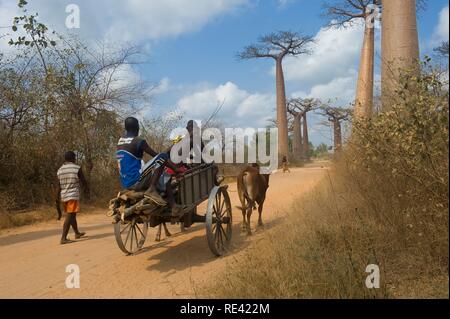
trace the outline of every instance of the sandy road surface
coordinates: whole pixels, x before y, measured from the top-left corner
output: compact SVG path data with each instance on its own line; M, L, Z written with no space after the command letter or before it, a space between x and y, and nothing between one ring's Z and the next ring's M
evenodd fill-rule
M62 222L55 221L3 231L0 235L0 298L191 298L198 296L198 287L207 284L212 275L225 268L230 258L238 258L250 243L264 235L264 231L279 222L296 197L309 190L323 177L325 170L322 165L327 163L317 163L304 168L293 169L291 174L274 173L271 179L263 214L265 229L255 229L258 214L252 216L252 229L256 230L252 236L248 237L240 231L242 217L240 211L234 208L238 201L235 184L231 184L229 189L233 208L234 227L231 253L218 259L210 251L206 240L204 225L195 225L185 233L180 233L178 226L168 226L173 236L158 243L153 240L157 229L149 229L149 235L143 250L132 256L125 256L119 249L116 244L110 219L101 211L84 214L80 214L78 222L80 229L87 232L88 237L72 244L61 246L59 242ZM81 287L77 289L69 289L65 287L66 266L70 264L77 264L80 268ZM199 208L199 213L205 210L203 205Z

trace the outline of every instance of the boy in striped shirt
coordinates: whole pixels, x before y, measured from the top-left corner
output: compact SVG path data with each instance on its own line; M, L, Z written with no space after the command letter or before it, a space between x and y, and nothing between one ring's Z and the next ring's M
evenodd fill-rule
M87 234L79 231L77 225L76 215L79 211L80 207L80 181L86 193L87 189L87 184L80 166L75 164L76 158L75 153L71 151L65 152L65 162L59 169L57 173L58 179L58 187L57 192L56 205L58 212L58 221L61 217L61 213L60 204L62 203L66 215L63 227L63 232L60 244L65 244L73 242L67 238L71 225L75 233L75 239L79 239Z

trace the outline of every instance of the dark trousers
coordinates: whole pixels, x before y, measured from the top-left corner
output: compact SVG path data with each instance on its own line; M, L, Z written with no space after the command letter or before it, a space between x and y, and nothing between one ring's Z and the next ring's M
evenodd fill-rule
M66 213L65 222L64 220L63 228L62 239L66 239L70 229L70 227L71 225L73 229L75 233L75 234L79 234L79 231L77 226L76 213Z
M139 192L147 191L150 188L155 188L158 181L166 166L169 156L167 153L160 153L153 159L151 163L145 167L138 182L129 189Z

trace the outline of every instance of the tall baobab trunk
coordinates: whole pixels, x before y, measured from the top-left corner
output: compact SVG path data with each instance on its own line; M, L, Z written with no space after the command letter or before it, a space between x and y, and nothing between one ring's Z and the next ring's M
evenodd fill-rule
M276 82L277 104L277 112L278 134L278 153L280 160L284 156L288 157L288 127L286 103L285 83L284 78L282 63L282 59L281 57L276 60Z
M302 141L301 122L301 118L298 114L294 116L293 129L293 154L296 161L301 160L303 150L302 149Z
M301 118L299 115L299 125L300 123L299 132L299 137L298 135L299 141L299 147L300 145L299 152L299 159L301 160L303 155L304 149L303 138L302 127Z
M334 122L333 120L334 132L334 148L335 152L339 152L341 150L342 144L342 132L341 125L340 121L336 120Z
M364 36L364 40L361 54L358 80L355 103L355 115L357 119L372 117L373 109L374 81L374 65L375 43L375 36L374 27L368 23L366 23Z
M303 154L305 159L309 159L309 140L308 129L307 118L307 114L306 111L303 115Z
M395 89L398 87L398 83L400 78L401 70L417 70L419 58L419 49L417 25L416 10L416 0L390 0L388 1L383 1L382 41L382 101L384 110L389 109L389 102L394 96Z

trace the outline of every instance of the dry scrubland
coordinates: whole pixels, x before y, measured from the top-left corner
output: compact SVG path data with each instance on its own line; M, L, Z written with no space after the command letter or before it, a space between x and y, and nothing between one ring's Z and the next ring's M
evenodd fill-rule
M230 264L226 272L219 274L211 289L205 290L211 297L242 298L449 298L448 275L449 249L448 206L448 90L432 70L424 70L424 75L418 78L406 76L405 83L414 82L414 91L400 91L390 110L369 121L354 123L352 140L335 162L334 167L318 187L308 195L298 199L288 214L284 223L266 232L266 236L250 248L245 256ZM366 267L369 263L379 265L381 273L381 288L370 290L365 287Z

